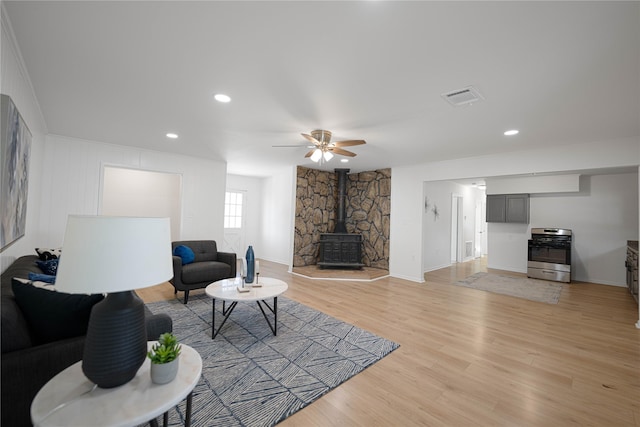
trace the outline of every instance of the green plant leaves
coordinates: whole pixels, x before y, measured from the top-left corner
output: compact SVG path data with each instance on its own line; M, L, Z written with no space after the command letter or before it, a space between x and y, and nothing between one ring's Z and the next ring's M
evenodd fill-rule
M163 364L168 363L176 359L180 355L181 349L181 345L179 345L176 337L171 333L164 333L159 338L158 343L154 344L151 350L147 354L152 363L159 364Z

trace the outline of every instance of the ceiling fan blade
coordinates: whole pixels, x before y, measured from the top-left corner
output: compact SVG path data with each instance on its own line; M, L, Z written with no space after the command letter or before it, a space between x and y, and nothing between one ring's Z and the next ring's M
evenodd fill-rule
M329 151L334 152L332 153L341 155L345 156L354 157L356 156L356 154L350 151L344 150L340 148L336 147L329 147Z
M367 143L363 140L344 140L342 141L336 141L336 142L332 144L336 147L344 147L362 145Z
M321 143L317 139L310 135L309 134L301 133L301 134L303 137L316 145L320 145Z
M307 153L304 157L307 158L311 157L312 155L316 150L315 148L313 149Z

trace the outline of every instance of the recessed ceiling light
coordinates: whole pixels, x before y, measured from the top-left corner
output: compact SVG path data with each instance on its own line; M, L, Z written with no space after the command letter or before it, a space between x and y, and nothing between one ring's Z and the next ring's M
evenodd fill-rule
M174 133L168 133L167 132L166 137L172 139L177 139L178 137L178 135Z
M508 136L512 136L517 134L520 132L517 130L509 130L504 132L504 135Z
M344 163L348 163L349 161L349 159L341 159L341 162Z
M228 96L224 94L216 94L214 97L218 102L227 103L231 101L231 98Z

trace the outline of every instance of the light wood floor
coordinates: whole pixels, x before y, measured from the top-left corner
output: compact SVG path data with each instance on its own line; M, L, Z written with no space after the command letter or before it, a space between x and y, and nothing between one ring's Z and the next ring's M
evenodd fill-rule
M487 271L485 262L474 261L426 274L426 283L420 284L388 277L371 282L313 280L288 273L285 266L264 261L261 265L261 274L286 280L290 286L285 296L399 343L399 349L284 421L281 426L579 426L640 426L640 330L634 327L638 319L638 306L625 288L574 282L565 286L558 305L544 304L452 285L455 281L479 271ZM140 292L146 301L174 298L172 286L166 284Z

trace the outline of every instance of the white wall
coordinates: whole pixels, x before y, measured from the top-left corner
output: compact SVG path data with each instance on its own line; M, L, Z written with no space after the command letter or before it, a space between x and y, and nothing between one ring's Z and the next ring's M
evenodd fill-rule
M178 174L108 166L104 166L102 173L102 179L101 196L99 202L99 214L110 216L163 217L168 217L170 221L172 241L180 240L182 201L182 177Z
M528 177L490 178L486 178L487 194L508 194L527 193L532 194L536 193L565 192L578 192L580 189L579 184L580 174L567 174L565 175L527 176Z
M448 182L428 182L424 184L424 191L423 212L422 216L424 225L423 229L425 245L423 255L423 263L425 272L450 265L451 231L452 223L451 214L452 216L451 196L452 192L456 192L455 184ZM434 211L437 207L438 216L435 215Z
M47 130L19 51L16 47L14 38L2 4L1 8L0 41L0 92L10 96L24 120L32 135L31 154L29 169L29 177L27 215L25 235L0 253L0 270L4 271L16 258L27 253L35 255L34 248L39 245L45 232L39 228L38 220L40 212L41 181L43 180L42 170L44 140Z
M261 228L262 232L262 251L258 257L271 261L289 265L291 270L293 259L293 246L295 199L296 167L286 167L273 176L263 180L263 203L261 212L262 218Z
M391 196L390 223L390 246L389 271L392 276L417 282L423 282L423 235L423 182L429 180L421 178L423 165L416 167L400 167L392 169Z
M423 281L423 196L423 182L469 178L505 176L532 173L565 173L578 170L617 167L637 167L640 162L640 142L636 139L620 140L581 144L574 146L556 147L552 157L545 152L534 150L428 163L410 166L393 168L391 213L390 275L419 282ZM499 265L503 264L499 254L493 255L493 249L489 246L489 261L493 259ZM490 236L493 231L489 228Z
M183 186L182 193L182 222L179 237L183 239L208 239L221 240L223 236L224 195L226 182L226 167L224 163L177 155L57 136L47 136L45 147L45 161L42 169L43 177L55 177L55 179L46 179L43 185L40 221L41 229L46 231L46 236L38 245L55 247L62 245L67 216L71 214L90 215L98 214L100 191L101 170L104 164L181 174Z

